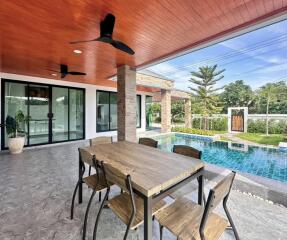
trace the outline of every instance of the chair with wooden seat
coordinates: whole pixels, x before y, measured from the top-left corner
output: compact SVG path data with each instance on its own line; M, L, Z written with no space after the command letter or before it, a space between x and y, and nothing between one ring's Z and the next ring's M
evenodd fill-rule
M167 228L170 231L176 236L178 240L218 240L228 226L230 224L235 236L235 240L239 240L239 236L227 207L227 202L236 172L232 172L216 185L209 193L208 199L205 207L202 206L185 197L181 197L177 199L170 205L155 215L160 225L160 239L162 240L163 232L163 227ZM223 201L223 207L228 218L226 219L212 211Z
M101 144L105 144L112 143L113 141L112 136L100 136L102 137L98 137L90 139L90 146L93 146ZM91 173L91 166L89 166L89 176Z
M173 152L179 154L189 157L195 158L201 160L202 155L202 151L200 151L190 146L182 145L174 145L173 150ZM187 186L180 189L176 192L171 194L171 197L175 198L179 195L180 196L190 193L190 187L188 184ZM206 198L204 193L203 196L204 203L206 203ZM198 181L199 183L199 179L197 179Z
M158 141L155 140L150 138L139 138L139 144L140 144L156 148L158 147Z
M102 168L104 176L106 176L107 181L112 182L120 187L124 192L117 196L107 201L107 199L109 192L109 187L102 203L96 219L93 236L93 240L97 239L96 238L97 230L101 213L103 208L106 203L110 209L127 225L124 237L123 239L126 240L130 229L135 230L138 226L142 224L144 220L144 203L143 199L136 195L133 191L132 180L130 174L128 173L133 171L129 169L125 169L120 165L116 166L114 162L112 167L110 164L102 162ZM152 210L152 214L153 216L161 209L165 206L165 202L162 200L155 204Z
M82 239L84 240L86 235L86 228L87 222L90 206L94 197L97 192L101 193L101 191L105 190L112 185L104 178L102 171L99 167L99 164L97 160L96 161L96 156L91 154L87 151L85 149L79 148L79 155L80 159L82 162L81 177L78 181L74 190L72 199L71 210L71 219L73 219L74 205L74 204L76 193L80 183L81 183L81 179L89 188L93 189L93 191L90 197L87 207L84 220L83 229L83 234ZM85 163L89 165L94 167L96 171L96 174L91 175L83 178L83 177L85 170Z

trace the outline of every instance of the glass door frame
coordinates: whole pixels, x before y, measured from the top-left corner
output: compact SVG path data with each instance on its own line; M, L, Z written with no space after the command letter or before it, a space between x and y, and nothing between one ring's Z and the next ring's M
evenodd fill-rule
M58 141L52 141L52 120L50 117L48 125L49 132L48 141L49 142L45 143L29 144L29 138L30 138L29 134L26 135L27 139L27 145L24 146L27 147L43 145L65 142L76 141L85 139L86 133L85 118L86 120L86 93L85 88L72 87L68 86L40 83L27 81L15 80L3 78L1 80L1 123L5 123L5 83L13 83L26 84L28 88L28 93L29 91L29 87L30 85L34 85L45 86L49 88L49 111L48 115L53 113L52 104L52 95L53 87L66 88L70 89L79 90L83 92L83 134L82 138L74 139L70 139L70 106L68 108L68 130L69 132L68 137L69 135L68 140ZM1 150L5 150L8 149L5 145L5 127L1 127ZM28 104L27 107L27 111L28 117L30 114L30 104ZM68 103L70 104L70 91L68 91ZM28 121L27 128L27 132L29 133L30 124ZM29 103L29 96L27 96Z

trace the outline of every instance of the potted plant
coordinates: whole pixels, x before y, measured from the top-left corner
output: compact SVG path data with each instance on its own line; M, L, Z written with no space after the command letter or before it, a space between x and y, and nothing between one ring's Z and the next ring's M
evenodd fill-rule
M21 110L20 110L16 112L15 117L11 117L9 114L6 118L5 127L6 125L6 130L8 137L8 147L11 154L17 154L22 153L25 142L25 124L27 123L28 119Z

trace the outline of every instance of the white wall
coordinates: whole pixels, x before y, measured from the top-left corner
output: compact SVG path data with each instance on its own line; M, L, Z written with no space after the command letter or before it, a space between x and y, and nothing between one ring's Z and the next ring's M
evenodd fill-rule
M39 83L49 84L74 87L85 88L86 92L86 97L85 101L86 105L85 109L86 115L85 119L86 129L86 140L98 136L116 136L118 131L114 131L98 133L96 131L96 118L97 120L96 112L97 114L96 107L96 91L99 90L111 91L116 92L116 88L106 87L94 85L71 82L66 81L43 78L27 76L14 74L2 73L0 71L0 78L2 83L2 78L14 80L25 81ZM136 131L144 131L146 123L145 112L145 95L151 95L144 92L138 92L136 93L142 95L141 100L142 98L141 105L141 128ZM0 86L0 100L2 92L1 89L1 83ZM0 110L0 120L1 118L1 109ZM1 138L0 140L0 146L1 144ZM0 109L1 107L2 104L0 104Z

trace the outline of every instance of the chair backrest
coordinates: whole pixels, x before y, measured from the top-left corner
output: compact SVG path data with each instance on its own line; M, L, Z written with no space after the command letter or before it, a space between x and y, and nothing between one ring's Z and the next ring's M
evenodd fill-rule
M130 193L132 192L131 185L128 184L129 178L131 181L130 176L131 170L127 168L125 168L121 165L117 163L113 163L113 167L111 164L103 162L101 162L101 167L103 170L104 175L107 181L117 185L122 189Z
M150 138L139 138L139 144L140 144L156 148L158 147L158 141L155 140Z
M203 232L206 223L210 212L212 212L218 205L221 201L226 204L229 194L231 190L232 186L236 173L233 171L221 180L214 188L210 190L207 202L206 203L200 226L200 232Z
M180 154L186 156L195 158L200 159L201 159L202 153L202 152L192 147L183 145L174 145L173 150L174 153Z
M93 160L94 157L95 159L95 155L92 154L85 149L83 148L79 148L78 151L79 149L80 158L82 162L92 166L94 165Z
M114 142L112 141L112 137L110 136L101 136L103 137L98 137L90 139L90 146L96 145L99 144L106 144Z

